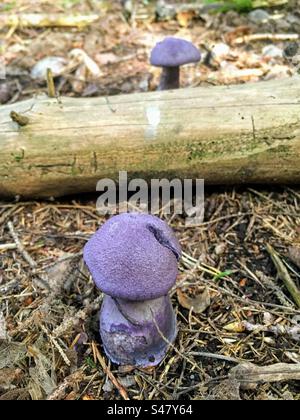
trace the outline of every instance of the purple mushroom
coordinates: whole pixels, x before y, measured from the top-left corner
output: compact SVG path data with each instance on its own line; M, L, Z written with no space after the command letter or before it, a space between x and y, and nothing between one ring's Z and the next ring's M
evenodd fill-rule
M178 272L177 262L181 254L180 246L173 232L166 223L154 216L136 213L126 213L111 218L92 237L86 245L84 251L84 259L91 273L96 284L105 294L100 314L100 332L105 352L112 361L119 364L129 364L143 367L157 365L163 358L168 348L168 343L174 341L176 336L176 320L169 296L167 294L169 290L175 283Z
M158 90L166 90L179 88L180 82L180 66L185 64L198 62L201 58L201 55L198 49L191 43L182 39L172 37L168 37L156 45L152 51L150 61L152 65L163 68L160 83Z

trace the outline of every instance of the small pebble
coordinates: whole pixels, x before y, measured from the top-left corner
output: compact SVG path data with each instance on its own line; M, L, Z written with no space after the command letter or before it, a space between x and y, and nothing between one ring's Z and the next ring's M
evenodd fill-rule
M294 57L295 56L300 53L300 47L298 42L289 42L284 49L284 51L283 53L285 57L290 58Z
M291 32L291 28L292 28L290 23L285 20L287 19L283 18L276 21L276 30L278 33L283 32Z
M31 75L32 79L36 79L45 80L47 76L47 70L49 67L52 71L54 77L60 75L66 65L67 64L65 59L61 57L57 57L53 56L51 57L47 57L37 62L31 71Z
M263 323L266 325L271 325L273 323L274 319L274 318L271 313L267 312L264 312L263 315Z
M135 385L136 383L135 377L130 375L128 375L124 377L118 377L118 380L121 385L126 388L128 388Z
M149 89L149 80L148 78L144 78L139 84L139 89L144 92L147 92Z
M215 248L215 253L216 255L220 255L224 254L224 253L226 249L226 243L222 243L218 244Z
M103 386L102 390L105 392L110 392L112 391L114 387L112 383L109 379L107 379Z
M266 57L278 58L283 56L283 50L274 45L266 45L262 50L262 54L265 58Z
M250 21L255 24L259 24L267 22L270 18L270 16L265 10L261 9L257 9L252 11L248 14L248 16Z
M293 24L299 25L300 23L300 21L299 16L294 15L294 14L291 13L284 17L284 18L288 23L292 25Z
M159 19L162 20L171 20L175 18L177 14L176 9L174 6L174 5L164 3L166 2L161 0L157 2L156 9L156 13Z
M217 58L221 58L225 57L229 54L230 50L230 48L227 44L223 43L216 43L212 49L212 52L213 56Z
M273 338L269 337L265 337L263 338L263 342L264 342L268 345L274 345L276 342Z
M4 83L0 84L0 104L5 104L11 97L11 90L8 84L7 83Z

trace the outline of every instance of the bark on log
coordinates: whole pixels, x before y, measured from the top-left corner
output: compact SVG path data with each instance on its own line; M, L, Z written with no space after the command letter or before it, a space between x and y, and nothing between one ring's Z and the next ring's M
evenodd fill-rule
M118 179L120 169L128 171L129 177L158 178L204 178L207 184L273 183L300 183L300 76L288 79L233 86L208 87L161 92L82 99L67 98L53 99L39 97L0 108L0 196L45 197L95 191L97 181L105 177ZM21 126L10 117L12 111L28 118L28 124Z

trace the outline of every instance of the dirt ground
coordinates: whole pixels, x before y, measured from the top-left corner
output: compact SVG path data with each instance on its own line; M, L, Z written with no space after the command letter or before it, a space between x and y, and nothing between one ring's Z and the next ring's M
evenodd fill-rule
M86 241L105 220L96 213L96 195L25 202L19 196L13 201L0 201L0 400L11 399L122 399L151 400L237 399L250 400L261 399L300 400L300 310L287 287L287 277L300 287L300 188L296 186L250 186L246 187L211 187L206 190L204 223L198 226L186 228L183 217L162 217L174 228L183 250L177 284L171 293L178 320L179 336L163 361L157 368L137 369L131 366L119 367L110 363L104 354L98 331L98 314L102 298L82 261L82 250ZM159 77L159 70L149 65L149 53L157 41L169 34L192 40L204 54L200 65L185 67L182 73L182 86L254 82L273 78L288 77L297 71L297 62L287 53L300 29L300 13L294 4L266 10L270 17L256 22L252 14L240 14L231 10L222 14L179 10L175 17L162 17L154 13L155 2L138 2L132 11L127 1L127 12L120 2L62 0L54 2L21 0L0 2L0 23L14 13L46 13L48 17L58 13L83 15L92 14L100 15L96 22L83 28L48 27L36 28L11 24L0 27L0 48L6 69L6 79L0 81L0 104L11 103L47 90L45 81L32 79L32 70L38 61L48 56L58 56L64 58L64 68L55 80L58 94L72 96L96 96L155 90ZM264 33L261 40L250 39L252 35ZM266 366L275 366L273 377ZM279 33L285 36L279 41L274 35ZM82 51L86 54L91 61L83 59Z

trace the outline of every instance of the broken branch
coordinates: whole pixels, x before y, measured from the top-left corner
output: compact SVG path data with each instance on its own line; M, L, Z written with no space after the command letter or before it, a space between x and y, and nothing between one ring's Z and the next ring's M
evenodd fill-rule
M268 383L291 380L300 380L300 364L294 364L280 363L269 366L260 367L255 365L251 363L243 363L232 368L229 376L233 379L237 380L240 384L242 389L255 389L256 385L260 383Z

